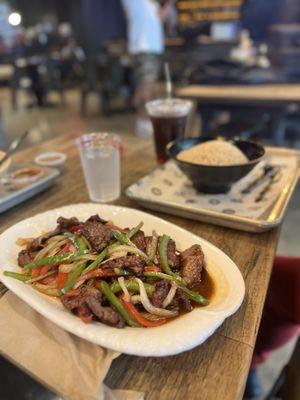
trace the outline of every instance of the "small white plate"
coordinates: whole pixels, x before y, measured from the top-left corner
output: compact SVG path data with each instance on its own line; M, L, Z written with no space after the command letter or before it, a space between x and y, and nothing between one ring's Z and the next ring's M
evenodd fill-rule
M175 225L143 212L133 209L109 205L85 204L76 204L52 210L22 221L5 231L0 237L0 277L2 282L19 297L41 314L64 329L89 341L120 352L142 356L164 356L176 354L189 350L202 343L221 325L226 318L234 313L240 306L244 298L245 288L242 276L238 268L230 258L215 246L203 239ZM28 285L3 275L3 270L18 271L17 260L17 255L20 249L16 244L16 240L21 237L36 237L43 231L48 231L56 227L56 219L60 216L70 217L75 216L83 220L96 213L107 220L111 220L121 227L131 227L137 225L141 220L145 223L143 229L147 235L154 229L160 234L166 233L175 240L179 250L183 250L194 244L200 244L205 254L208 269L215 282L216 289L208 307L196 307L193 311L159 327L146 329L140 328L131 328L119 329L95 322L87 325L64 308L60 302L38 292Z

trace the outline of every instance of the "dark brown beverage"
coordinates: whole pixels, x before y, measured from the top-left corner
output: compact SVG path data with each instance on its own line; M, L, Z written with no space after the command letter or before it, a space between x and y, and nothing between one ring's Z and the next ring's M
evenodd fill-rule
M162 163L168 159L166 152L166 145L171 141L175 140L175 139L184 137L187 122L187 118L192 106L191 102L187 100L171 98L161 99L152 101L146 104L146 108L152 122L154 134L154 138L157 157L157 162Z
M158 163L164 163L168 158L166 151L166 147L168 143L178 138L183 138L185 133L186 126L187 120L187 115L183 116L173 117L159 117L151 116L151 120L153 125L154 135L154 139Z

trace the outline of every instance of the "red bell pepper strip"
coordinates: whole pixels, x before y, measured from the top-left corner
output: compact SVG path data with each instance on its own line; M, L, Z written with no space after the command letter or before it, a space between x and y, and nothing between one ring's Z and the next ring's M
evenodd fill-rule
M83 228L83 224L79 224L74 226L73 226L68 229L70 232L75 232Z
M160 272L162 271L160 267L156 266L145 266L144 269L145 271Z
M47 264L49 265L45 265L41 267L40 274L38 275L43 275L47 273L54 265L52 264Z
M31 270L31 278L36 278L41 275L41 271L43 267L44 266L40 266L40 267L35 268Z
M68 273L65 273L58 271L57 280L57 289L62 289L66 282L68 278Z
M97 269L82 275L77 279L77 283L79 281L83 281L91 278L100 277L115 277L116 275L116 273L115 272L111 270L107 270Z
M138 311L132 303L125 300L125 296L123 294L121 297L121 301L127 312L138 322L143 326L146 327L156 327L164 324L168 321L167 320L166 318L160 319L156 321L151 321L143 317Z
M86 309L83 307L78 307L77 312L78 317L85 323L87 324L91 322L93 318L93 315L91 313L89 314L86 313Z

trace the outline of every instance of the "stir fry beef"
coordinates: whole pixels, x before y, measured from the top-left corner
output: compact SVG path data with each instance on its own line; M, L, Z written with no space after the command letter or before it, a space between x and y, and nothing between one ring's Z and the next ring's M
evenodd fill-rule
M181 275L186 281L189 288L193 288L197 286L201 283L201 274L202 270L205 266L204 254L202 250L200 245L195 244L181 253L180 257L181 265Z
M38 251L28 251L26 248L25 250L21 250L18 255L18 264L20 267L24 267L26 265L30 263L34 260L36 255L37 255Z
M120 328L124 327L125 323L118 313L114 311L111 307L101 305L104 299L102 293L97 289L93 287L85 285L82 285L79 289L79 294L76 296L71 296L65 295L61 297L61 301L66 308L71 311L75 311L80 307L88 308L91 313L101 322Z
M176 245L174 241L173 239L169 240L167 248L167 254L168 262L171 268L179 268L180 264L180 260L179 255L176 254Z
M131 240L140 250L145 251L146 249L146 240L144 232L140 230L131 238Z
M106 269L123 268L130 271L131 272L137 276L141 276L143 273L144 267L146 263L142 258L136 255L129 255L121 257L106 262L101 265L101 269Z
M156 307L162 308L163 303L168 294L171 287L170 283L164 280L160 281L155 283L155 290L150 299L151 303Z
M83 226L82 231L83 236L87 239L91 246L94 251L100 252L109 244L113 237L111 229L104 225L103 223L94 220L90 221L86 221Z
M67 230L71 228L80 224L81 224L79 220L75 217L68 218L60 217L57 220L58 227L57 225L57 227L59 232L62 232Z
M106 224L107 222L107 221L103 219L97 214L95 215L94 215L88 218L86 222L97 222L102 224Z
M190 311L192 310L192 306L190 301L186 293L185 293L179 288L177 288L174 298L170 304L170 308L177 308L184 311Z

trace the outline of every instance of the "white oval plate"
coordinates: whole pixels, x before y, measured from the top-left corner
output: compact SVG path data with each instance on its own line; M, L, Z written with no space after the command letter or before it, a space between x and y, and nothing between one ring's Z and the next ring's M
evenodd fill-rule
M141 356L164 356L177 354L189 350L202 343L221 325L226 318L234 313L240 306L243 300L245 291L244 281L238 268L228 256L209 242L175 225L143 212L133 209L109 205L85 204L76 204L48 211L17 223L5 231L0 237L0 277L2 282L20 298L45 317L64 329L89 341L108 348L125 353ZM194 244L200 244L206 257L207 267L215 282L216 289L208 307L197 307L192 311L160 327L144 329L140 328L132 328L118 329L96 322L86 325L77 317L65 309L60 302L38 292L29 285L3 275L3 270L18 271L17 260L17 255L20 249L16 244L16 239L24 237L35 237L46 231L53 229L56 225L56 219L60 216L70 217L75 216L83 220L96 213L122 227L131 227L137 225L141 220L145 223L143 229L147 235L154 229L160 234L166 233L175 240L179 250L183 250Z

